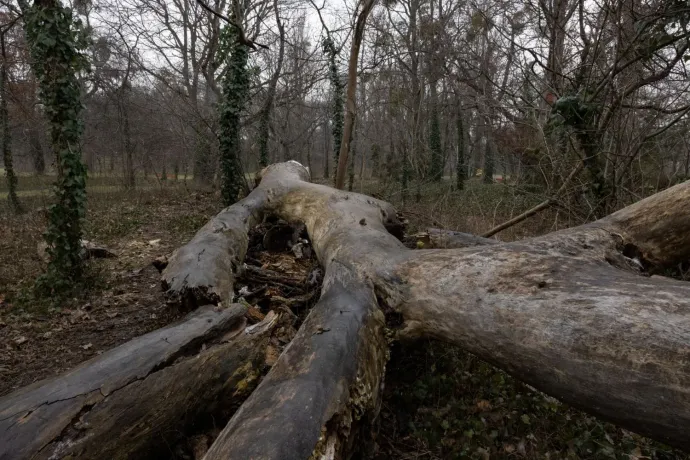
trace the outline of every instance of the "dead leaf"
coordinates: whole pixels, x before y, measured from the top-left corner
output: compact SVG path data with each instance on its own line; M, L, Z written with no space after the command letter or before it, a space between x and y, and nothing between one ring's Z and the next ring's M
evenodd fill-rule
M492 406L490 402L486 400L481 400L477 402L476 407L481 411L488 411L492 409Z
M266 365L271 366L273 366L279 357L280 355L280 350L277 348L271 345L270 345L266 348L265 355L265 361Z
M90 350L88 349L92 348L92 343L86 343L88 344L81 345L81 348L85 350Z
M517 449L520 454L524 456L526 453L525 443L524 440L521 440L518 444Z
M24 336L22 336L15 338L14 341L17 346L20 346L28 341L28 338Z
M643 457L640 447L638 446L630 452L630 460L639 460L647 458L649 458L644 456Z
M158 246L160 244L161 240L162 239L154 239L156 240L152 240L148 241L148 244L152 246Z

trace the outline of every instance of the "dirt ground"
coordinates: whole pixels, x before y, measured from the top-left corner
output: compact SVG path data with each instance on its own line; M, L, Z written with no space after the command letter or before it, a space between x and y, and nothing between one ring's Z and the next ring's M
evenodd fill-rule
M43 203L37 200L25 202L31 211L17 218L0 212L0 334L4 339L0 348L0 396L31 383L60 373L132 338L161 327L177 319L181 314L166 304L160 284L159 272L150 264L156 257L167 254L190 238L198 228L220 209L216 201L205 195L178 188L130 193L93 194L90 198L85 238L106 247L116 254L116 258L89 261L88 279L67 299L37 299L32 296L30 287L44 266L36 248L44 227Z

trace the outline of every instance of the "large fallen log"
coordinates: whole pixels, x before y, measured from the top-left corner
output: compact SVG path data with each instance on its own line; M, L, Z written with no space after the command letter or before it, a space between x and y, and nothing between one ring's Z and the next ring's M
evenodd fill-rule
M591 224L519 242L504 243L445 233L437 241L464 248L409 250L388 230L401 228L394 209L380 200L307 182L307 170L293 162L269 166L262 173L262 182L243 202L262 212L252 215L228 208L215 219L224 225L206 226L178 254L163 276L172 299L208 299L224 304L231 298L232 269L241 263L248 225L266 214L305 224L314 249L325 271L321 298L271 370L220 433L205 458L318 459L346 459L367 444L356 441L376 423L389 340L428 337L455 343L504 369L540 390L624 427L690 451L690 445L690 284L650 274L690 257L690 182L681 184ZM184 262L194 253L204 261ZM228 241L237 233L240 243ZM112 444L124 442L115 435Z
M288 185L297 180L309 180L309 172L298 163L291 162L283 164L282 175L269 175L262 180L263 186L255 189L249 196L225 209L200 229L191 241L173 253L163 271L162 280L163 289L171 300L190 310L201 305L222 302L226 304L231 302L234 294L233 289L234 278L246 254L248 243L248 231L263 219L265 207L270 204L273 196L279 196Z
M230 411L244 400L265 371L267 350L275 345L275 332L287 328L285 315L272 314L261 323L248 328L244 319L245 308L235 304L226 309L210 306L200 308L181 323L158 330L135 339L109 351L54 379L39 382L0 399L0 460L75 458L93 459L116 458L151 458L175 443L183 433L189 433L203 416Z

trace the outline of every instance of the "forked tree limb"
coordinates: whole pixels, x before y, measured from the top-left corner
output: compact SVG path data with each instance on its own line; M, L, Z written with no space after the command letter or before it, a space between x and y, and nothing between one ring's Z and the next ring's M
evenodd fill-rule
M261 384L224 429L206 456L206 460L233 458L290 459L324 458L346 458L355 447L353 434L362 421L375 418L380 404L379 393L388 353L384 332L384 315L376 298L375 286L369 276L376 269L375 253L381 256L404 251L402 243L388 232L387 228L398 228L399 222L393 208L384 202L359 194L343 192L325 186L298 181L275 203L272 212L289 221L298 220L306 224L315 251L325 270L321 299L314 307L296 337Z
M191 241L174 252L162 274L162 284L167 296L188 309L211 303L230 304L234 295L234 279L247 251L248 241L248 231L263 219L265 209L270 203L273 196L279 196L287 190L286 185L296 181L309 180L309 173L297 162L283 164L280 175L269 175L264 180L263 186L256 189L247 197L222 211L197 232Z
M483 245L462 250L406 251L397 240L386 234L377 212L387 208L386 203L312 184L295 184L277 203L274 209L281 217L305 222L320 261L327 266L340 262L357 270L363 278L371 279L381 308L398 310L406 321L399 335L432 337L458 344L552 395L630 429L688 450L685 427L690 426L690 370L685 363L690 363L690 284L642 276L625 267L627 245L637 246L647 262L666 266L685 256L690 240L685 223L690 215L688 204L689 183L644 201L600 221L588 225L521 242ZM243 430L242 437L232 427L225 445L261 445L261 431ZM282 392L268 386L258 389L252 399L276 402ZM263 458L298 458L262 446ZM276 405L278 420L288 420L295 407ZM240 413L249 420L257 411L249 407ZM654 227L632 224L638 221L654 221ZM278 433L272 442L280 446L283 439ZM233 427L242 426L239 413ZM312 408L308 412L323 421Z
M384 221L395 213L385 202L297 180L272 202L271 211L284 219L304 221L319 259L331 274L339 263L371 282L380 308L398 310L405 322L399 336L428 336L461 345L548 393L630 429L688 450L684 428L690 425L690 335L690 290L685 283L641 276L619 268L629 259L625 247L635 246L648 264L668 265L687 255L690 245L688 228L690 183L673 188L592 224L520 242L476 246L465 249L409 251L385 230ZM277 369L292 369L297 351L310 351L310 364L328 369L314 352L316 344L302 331L265 381L236 416L211 452L231 458L240 458L232 445L251 446L259 458L304 458L301 453L289 455L270 446L291 446L293 431L272 432L270 445L255 420L263 420L266 427L274 427L273 416L280 426L298 413L291 396L282 401L280 394L295 395L312 392L309 379ZM318 403L307 407L310 420L327 420ZM329 303L339 299L326 296L310 313L318 318ZM315 440L320 431L297 423L304 439ZM310 316L304 327L314 332ZM331 281L324 282L324 293L328 293ZM271 172L282 175L278 164ZM256 429L242 429L245 424Z

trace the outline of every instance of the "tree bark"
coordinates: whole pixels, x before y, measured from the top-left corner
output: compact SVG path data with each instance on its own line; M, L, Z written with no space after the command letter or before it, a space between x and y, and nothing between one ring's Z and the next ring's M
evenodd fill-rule
M2 61L0 64L0 128L2 132L2 153L8 192L8 200L11 208L14 213L18 214L22 212L22 207L17 194L17 190L18 180L13 167L13 160L11 134L9 123L8 104L7 73L7 60L5 42L5 34L8 30L0 30L0 49Z
M292 181L309 180L309 174L298 162L287 162L282 169L283 175L270 175L262 180L263 186L256 189L244 199L227 208L202 227L190 242L173 253L162 275L162 285L170 300L189 310L210 303L230 303L234 295L233 288L234 279L241 265L247 250L249 229L260 223L273 194L282 194L286 189L286 182Z
M593 223L523 241L505 243L447 231L427 231L429 245L454 249L408 250L399 239L401 224L391 205L373 198L307 182L309 172L295 161L269 166L260 173L261 182L247 198L223 211L174 255L162 278L179 300L202 291L220 303L231 301L233 268L242 262L248 228L268 213L288 222L303 222L325 273L321 298L270 371L221 432L205 458L270 459L347 458L368 445L360 440L376 421L390 340L427 337L459 345L545 392L604 419L685 450L690 450L690 396L690 284L652 275L656 271L690 258L690 182L676 186ZM10 426L27 437L44 430L9 422ZM127 414L137 406L126 405L119 425L135 429ZM173 380L161 381L159 393L172 389ZM1 399L0 414L17 414ZM114 427L110 445L123 444ZM202 364L192 372L206 372ZM69 381L71 373L55 382Z
M260 115L259 135L258 133L260 158L259 162L261 167L267 166L269 161L268 154L268 147L270 119L277 88L277 84L281 74L284 56L285 42L285 30L280 17L280 10L277 0L274 0L273 5L276 23L279 33L279 49L275 71L268 83L266 99Z
M262 323L246 328L245 308L235 304L226 309L210 306L200 308L181 323L141 336L81 365L58 378L37 383L0 399L0 459L48 459L77 457L88 459L119 458L149 458L169 449L168 444L175 444L183 433L189 434L202 417L221 414L238 406L256 384L265 371L268 349L274 345L277 332L289 328L284 314L271 314Z
M355 122L356 106L357 66L360 48L364 35L364 31L367 19L376 1L377 0L362 0L362 8L357 17L348 65L348 75L346 95L346 110L343 134L338 160L335 185L339 189L343 189L345 182L346 172L348 164L348 156Z

